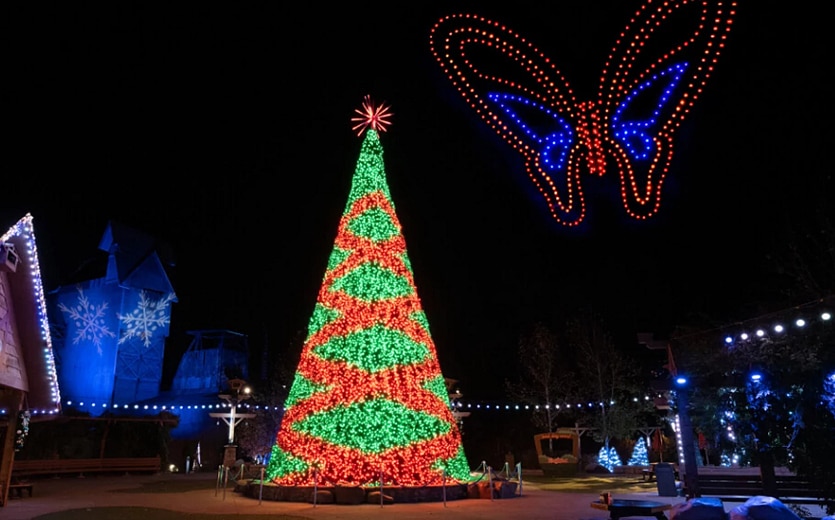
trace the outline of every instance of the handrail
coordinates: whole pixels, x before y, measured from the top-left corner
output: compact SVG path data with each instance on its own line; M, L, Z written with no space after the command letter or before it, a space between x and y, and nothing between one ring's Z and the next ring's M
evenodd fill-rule
M20 475L54 474L79 472L140 471L155 472L160 471L161 457L124 458L93 458L71 459L32 459L16 460L12 462L12 475Z

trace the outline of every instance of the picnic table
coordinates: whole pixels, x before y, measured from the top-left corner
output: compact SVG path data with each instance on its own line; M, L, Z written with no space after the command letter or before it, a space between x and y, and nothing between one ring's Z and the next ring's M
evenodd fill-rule
M642 469L642 476L644 481L651 481L655 480L656 474L655 468L659 463L651 463L649 469ZM679 475L678 468L676 464L664 463L660 463L662 464L670 465L673 467L675 478L679 480Z
M598 500L590 503L591 507L596 509L608 511L610 515L610 520L617 520L624 517L637 516L653 516L660 520L668 520L663 512L672 508L672 504L646 500L614 499L609 503Z

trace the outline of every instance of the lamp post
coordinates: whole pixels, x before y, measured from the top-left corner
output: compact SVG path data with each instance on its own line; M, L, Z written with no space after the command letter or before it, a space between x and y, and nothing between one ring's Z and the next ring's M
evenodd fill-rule
M687 498L701 497L698 479L698 467L695 455L695 446L692 426L689 415L689 391L688 387L689 381L684 376L676 376L675 383L677 387L676 394L677 409L679 418L679 431L681 442L682 455L684 460L684 469L683 473L684 487L687 492Z
M235 427L241 420L255 417L255 414L249 413L238 413L237 408L241 402L245 401L251 397L251 389L244 380L240 379L228 379L229 392L219 394L219 397L229 403L230 407L229 412L209 413L211 417L223 419L225 423L229 426L227 443L225 447L223 463L224 467L232 467L237 459L236 455L235 434Z
M698 467L694 450L694 440L692 426L689 415L689 391L687 378L679 375L673 356L670 342L655 340L652 333L639 333L637 341L651 350L666 350L667 356L667 362L664 366L668 371L673 380L674 392L678 415L680 440L679 447L684 468L679 468L683 478L684 486L687 491L688 498L701 497L698 480Z

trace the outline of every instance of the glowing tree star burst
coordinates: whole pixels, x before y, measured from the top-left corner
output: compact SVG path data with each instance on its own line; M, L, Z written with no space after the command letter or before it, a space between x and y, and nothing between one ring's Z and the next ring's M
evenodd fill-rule
M357 131L357 135L361 136L363 131L368 127L378 132L382 132L386 131L386 126L390 124L389 118L393 115L385 104L376 105L371 101L370 96L366 95L362 104L362 109L354 109L359 116L350 119L358 124L353 125L353 130Z
M285 412L266 471L267 478L277 485L373 484L381 482L403 486L421 486L469 480L469 469L426 318L419 299L401 228L386 180L378 129L385 121L365 97L365 134L348 198L311 319L296 374L285 404Z

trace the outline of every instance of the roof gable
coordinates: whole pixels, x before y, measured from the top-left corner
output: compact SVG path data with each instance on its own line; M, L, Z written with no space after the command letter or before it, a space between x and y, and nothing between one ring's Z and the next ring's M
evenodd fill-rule
M107 268L106 280L115 281L121 286L147 290L152 290L168 294L174 293L170 280L166 271L166 265L172 266L171 253L168 246L149 235L114 221L109 221L99 245L99 249L108 252L109 256Z
M12 384L16 389L27 392L28 407L33 413L54 414L60 412L60 395L50 333L33 224L32 214L27 214L0 237L0 248L5 252L0 263L0 269L5 290L6 302L12 312L6 316L12 316L15 336L18 342L22 376L19 385ZM10 367L0 366L0 372Z

